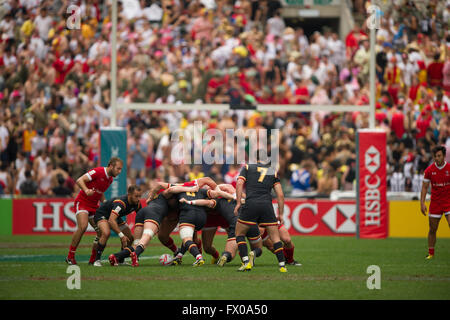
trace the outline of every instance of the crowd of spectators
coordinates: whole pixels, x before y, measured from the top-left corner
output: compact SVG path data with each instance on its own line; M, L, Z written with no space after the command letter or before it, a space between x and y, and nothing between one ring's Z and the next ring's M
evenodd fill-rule
M228 0L173 0L152 1L119 1L117 33L117 94L119 103L141 102L161 104L161 111L119 109L116 123L128 130L128 182L145 184L154 179L176 182L208 175L220 182L234 182L239 171L240 165L174 165L171 158L171 133L180 128L190 128L196 120L201 121L206 129L255 128L280 129L280 176L287 195L300 196L306 192L315 191L326 198L332 190L355 190L355 135L357 129L369 127L368 114L363 112L257 112L253 110L211 111L164 111L164 103L228 104L233 107L258 104L365 105L369 103L369 38L365 23L355 23L354 29L342 38L336 31L325 27L307 36L301 27L290 27L282 17L280 1ZM73 195L77 190L75 180L89 169L99 165L99 128L110 125L111 1L67 1L11 0L3 3L0 15L0 194ZM430 150L435 144L443 144L450 148L450 37L449 31L450 1L426 0L420 2L397 0L383 2L376 42L377 107L376 126L386 130L388 138L389 190L418 192L423 171L432 160ZM356 1L358 8L369 5L370 1ZM72 3L78 7L67 10Z

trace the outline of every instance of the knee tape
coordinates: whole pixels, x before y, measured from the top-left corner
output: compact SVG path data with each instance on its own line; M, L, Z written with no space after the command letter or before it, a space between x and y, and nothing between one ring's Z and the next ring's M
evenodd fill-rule
M144 235L148 235L152 238L154 237L154 233L153 230L149 229L144 229L143 234Z
M194 234L194 228L190 227L182 227L179 232L181 239L190 238L192 238Z
M261 237L259 237L255 239L251 238L253 239L249 239L249 241L251 244L255 244L260 242L262 240Z

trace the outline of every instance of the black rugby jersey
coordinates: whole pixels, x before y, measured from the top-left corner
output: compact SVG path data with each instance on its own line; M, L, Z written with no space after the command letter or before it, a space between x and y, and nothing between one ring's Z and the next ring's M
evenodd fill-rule
M258 163L259 164L254 164L246 165L242 168L238 179L241 179L245 181L246 197L246 202L250 201L271 202L272 200L272 195L271 191L274 186L280 182L276 171L272 169L270 165Z
M96 212L96 216L105 219L109 219L112 211L114 211L119 217L123 217L135 211L137 212L141 207L140 201L135 205L131 205L128 201L128 195L122 195L124 196L115 197L106 201L100 205Z

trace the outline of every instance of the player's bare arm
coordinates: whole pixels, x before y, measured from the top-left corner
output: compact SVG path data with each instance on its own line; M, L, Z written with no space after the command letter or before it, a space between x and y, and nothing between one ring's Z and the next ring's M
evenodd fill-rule
M278 209L278 219L282 225L283 224L284 224L283 212L284 210L284 194L280 183L276 183L273 187L277 197Z
M214 180L209 177L204 177L197 179L197 183L199 188L201 188L205 185L207 185L213 190L217 188L218 187Z
M213 200L203 199L191 200L191 201L184 199L186 198L181 198L178 202L185 203L192 205L201 206L212 208L215 207L215 201Z
M422 214L426 216L427 210L426 203L425 205L426 196L428 189L430 183L427 181L423 181L420 198L421 212Z
M93 195L96 192L92 189L89 189L86 185L86 183L90 181L89 175L85 174L84 175L77 179L76 183L81 190L83 190L86 195L89 196Z
M169 196L173 194L185 192L198 192L199 188L198 186L194 186L190 187L175 185L177 186L172 186L165 190L163 193L164 196Z
M237 193L236 192L236 190L232 185L228 184L219 184L218 186L221 191L227 192L231 194Z
M123 245L123 246L127 246L127 244L129 241L128 237L122 233L117 222L117 218L118 216L116 212L114 211L112 211L108 221L109 224L111 229L118 234Z
M155 196L159 190L164 189L168 189L170 186L171 185L167 182L153 182L152 184L151 182L151 187L146 200L147 205Z
M234 210L234 214L237 216L239 210L241 206L242 196L243 191L244 181L243 179L238 179L236 185L236 199L237 203Z
M215 198L221 197L226 199L229 200L234 200L235 198L233 194L223 191L219 189L215 189L217 190L208 190L208 195L209 197L214 199Z

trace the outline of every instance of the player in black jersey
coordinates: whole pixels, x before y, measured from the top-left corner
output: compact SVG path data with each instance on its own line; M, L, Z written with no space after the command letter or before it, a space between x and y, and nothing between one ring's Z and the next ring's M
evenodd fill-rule
M174 194L181 192L194 192L198 191L198 186L186 187L177 185L169 187L166 189L162 188L159 190L159 194L155 195L153 199L149 201L147 206L137 211L135 222L135 235L140 237L138 243L126 247L118 253L109 255L109 260L111 265L114 266L118 265L118 261L125 259L127 257L131 257L132 262L132 266L136 267L139 265L138 258L144 251L149 241L158 233L160 225L164 217L166 217L169 211L170 207L177 204L177 199L171 199Z
M228 200L221 198L217 200L216 209L229 223L229 227L227 231L228 237L225 249L217 263L221 267L233 259L236 253L237 249L235 229L238 217L234 213L237 204L237 200ZM262 253L262 240L260 234L259 228L255 225L249 228L246 234L247 239L249 240L252 251L251 250L250 255L254 258L259 257Z
M111 229L119 235L123 247L129 246L132 242L133 238L131 231L126 223L125 218L128 214L138 211L141 207L140 200L142 193L140 188L135 185L129 185L126 195L115 197L102 203L94 215L94 220L101 233L97 246L97 252L93 266L101 266L101 256L105 248L111 232Z
M250 271L253 265L253 255L249 256L245 236L250 227L258 224L262 227L265 227L273 243L274 248L274 252L278 259L280 272L287 272L285 264L285 258L283 254L283 247L278 230L278 222L283 223L283 219L284 197L280 182L277 176L277 172L268 164L259 163L255 164L246 164L242 169L238 178L236 188L236 195L237 203L234 211L238 216L236 227L236 241L243 264L238 271ZM271 189L274 189L277 196L278 208L278 219L275 214L272 203ZM246 188L246 195L245 202L240 212L244 183Z
M173 230L175 229L178 224L179 214L179 210L177 206L173 210L169 210L169 214L163 219L158 232L158 238L161 243L169 249L175 254L180 250L176 245L170 235ZM187 187L198 186L200 189L204 186L208 186L212 190L216 189L217 185L210 177L204 177L183 183L171 184L165 183L169 186L165 186L164 183L159 183L165 188L172 186L182 186ZM201 248L201 240L195 237L194 242L196 242L198 247ZM135 231L135 239L136 237L136 233Z
M191 201L192 205L203 206L215 211L216 213L207 210L210 221L207 230L203 229L202 234L203 243L205 252L212 254L217 251L212 244L215 233L218 227L226 229L228 238L224 251L219 259L215 260L216 264L222 267L233 259L237 251L237 247L235 233L235 226L237 221L237 217L234 213L234 209L236 205L236 199L217 198L209 200L208 199ZM256 225L251 227L246 235L250 243L252 249L252 253L255 257L259 257L262 253L262 243L259 229ZM184 202L188 200L183 199L179 200ZM218 215L220 219L216 216Z
M182 255L185 251L189 251L194 256L196 260L193 265L195 267L203 265L205 262L201 253L198 247L194 241L194 236L195 232L202 229L206 222L207 215L204 207L195 205L196 201L207 199L213 199L219 197L224 197L232 199L232 195L222 191L217 188L213 190L200 189L199 192L193 193L188 192L186 193L179 193L177 196L180 202L179 233L182 240L182 246L181 251L177 256L177 262L180 258L179 255Z

